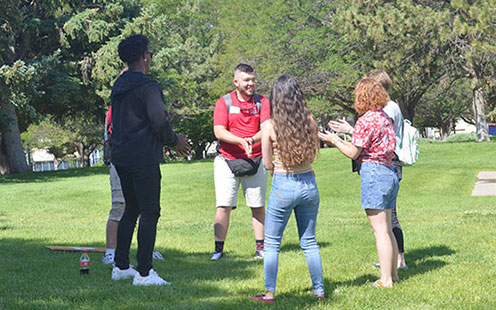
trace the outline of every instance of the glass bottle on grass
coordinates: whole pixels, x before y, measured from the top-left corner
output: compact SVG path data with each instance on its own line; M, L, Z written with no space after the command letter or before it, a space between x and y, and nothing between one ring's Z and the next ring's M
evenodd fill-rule
M83 252L80 258L80 275L89 274L90 261L89 257L87 253L87 250L83 250Z

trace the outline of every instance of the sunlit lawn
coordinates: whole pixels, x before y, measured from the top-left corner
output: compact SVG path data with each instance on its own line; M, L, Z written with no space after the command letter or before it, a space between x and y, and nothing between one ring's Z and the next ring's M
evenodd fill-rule
M307 309L496 309L496 197L471 197L478 170L496 170L496 142L422 145L420 159L416 165L405 168L398 201L399 218L404 230L406 254L409 270L399 272L404 281L390 290L378 289L369 284L379 277L379 271L371 266L376 262L375 241L365 215L359 205L359 177L351 171L351 162L334 149L323 149L314 166L321 196L317 235L321 248L327 301L319 302L312 297L309 275L303 253L299 248L295 222L291 220L286 230L281 251L276 301L273 305L252 303L248 297L263 292L263 262L253 259L255 243L251 226L250 212L241 199L239 208L232 213L231 225L226 244L226 257L217 263L209 261L213 246L213 219L215 208L212 161L167 164L162 166L162 215L159 222L156 249L164 254L166 262L154 262L154 269L173 285L169 287L134 287L130 281L114 282L110 280L110 267L100 264L101 253L90 253L91 267L89 276L79 276L79 253L49 251L45 245L69 245L104 246L105 226L110 205L108 169L104 167L0 177L0 309ZM130 259L135 263L136 245L134 240Z

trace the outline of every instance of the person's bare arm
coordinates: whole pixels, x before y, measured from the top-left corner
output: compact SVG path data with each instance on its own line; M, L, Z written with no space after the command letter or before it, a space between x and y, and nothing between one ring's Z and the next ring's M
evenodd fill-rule
M262 157L265 169L269 170L273 170L274 167L272 159L273 159L273 153L271 136L273 131L272 123L269 121L262 129L262 135L261 139L262 145Z
M362 149L358 147L357 147L351 143L343 140L337 135L328 131L324 133L319 132L319 138L325 143L329 145L333 145L339 149L344 155L352 159L356 159L358 158L360 154Z
M250 138L241 138L236 136L227 130L225 126L219 125L215 125L214 128L214 133L215 137L221 141L229 143L234 144L242 145L248 157L251 157L252 150L251 141L247 141L252 139Z

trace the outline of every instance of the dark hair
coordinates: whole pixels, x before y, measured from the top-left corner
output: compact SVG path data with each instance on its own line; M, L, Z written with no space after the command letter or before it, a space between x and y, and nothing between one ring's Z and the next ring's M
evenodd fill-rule
M149 40L146 36L141 34L136 34L138 35L133 35L126 38L120 42L118 46L118 50L119 56L121 60L129 65L133 64L139 60L147 50L149 45Z
M295 166L304 163L312 163L318 152L320 144L318 136L318 125L313 115L308 108L303 94L296 80L292 76L284 75L275 80L271 90L270 97L271 117L273 124L281 160L285 166Z
M238 71L247 73L251 73L255 71L254 70L250 65L242 63L241 63L237 65L235 69L235 72Z

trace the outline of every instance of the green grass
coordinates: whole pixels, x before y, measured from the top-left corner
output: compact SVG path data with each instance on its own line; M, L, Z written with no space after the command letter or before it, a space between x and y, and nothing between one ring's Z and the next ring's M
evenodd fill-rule
M159 222L156 248L164 254L166 262L154 262L154 267L165 279L174 282L170 287L133 287L130 281L114 282L110 280L110 267L100 264L101 254L90 253L91 267L90 276L79 276L78 253L49 251L45 245L71 245L104 246L105 226L110 204L110 192L107 168L103 167L0 177L0 309L417 309L496 309L496 215L495 211L496 197L472 197L471 193L479 170L496 170L496 141L485 143L421 144L419 162L405 169L398 200L398 212L405 236L406 258L411 270L399 272L404 281L390 290L378 289L369 284L380 275L372 266L377 261L373 234L359 203L359 177L351 171L351 163L335 149L323 149L314 166L321 197L317 237L321 247L327 302L318 302L312 298L310 281L303 253L299 248L295 221L291 219L286 230L281 251L276 301L274 305L257 305L249 300L250 296L263 292L263 263L252 258L255 246L249 210L240 196L240 207L233 212L226 246L227 258L215 263L209 261L213 246L213 220L215 209L212 161L163 165L162 215ZM136 244L134 240L130 259L135 262Z

